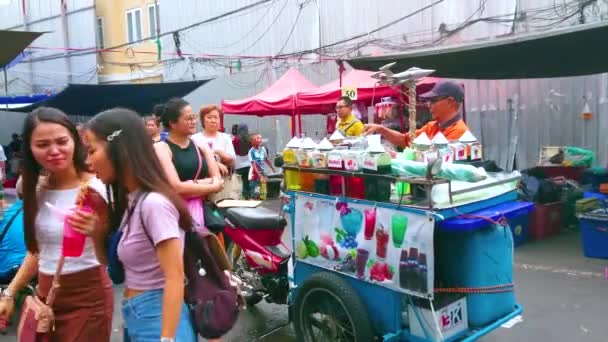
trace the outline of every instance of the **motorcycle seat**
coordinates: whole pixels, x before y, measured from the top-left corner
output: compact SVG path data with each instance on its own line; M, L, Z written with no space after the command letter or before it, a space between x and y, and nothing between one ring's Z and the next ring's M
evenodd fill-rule
M240 228L252 230L276 230L283 229L287 223L284 217L282 217L277 213L269 209L260 207L256 208L234 207L236 208L229 208L226 212L226 218L232 223Z

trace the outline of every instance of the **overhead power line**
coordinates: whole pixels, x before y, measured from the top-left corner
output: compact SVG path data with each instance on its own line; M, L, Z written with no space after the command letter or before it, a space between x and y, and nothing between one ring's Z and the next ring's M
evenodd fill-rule
M198 26L213 22L224 18L256 7L270 2L275 0L261 0L256 2L219 15L211 18L206 19L178 29L162 33L158 37L159 38L164 36L171 35L194 28ZM93 46L90 50L71 54L59 54L30 59L26 62L37 62L69 57L74 57L96 53L97 53L97 49ZM110 47L103 50L110 50L124 47L140 43L151 40L156 40L157 37L148 37L139 40Z

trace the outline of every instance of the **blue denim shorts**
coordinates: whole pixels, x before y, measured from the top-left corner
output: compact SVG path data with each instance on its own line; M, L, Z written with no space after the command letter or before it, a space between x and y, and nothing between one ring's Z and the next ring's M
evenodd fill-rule
M158 342L161 337L162 311L163 289L147 291L132 298L123 300L122 305L122 314L125 326L124 337L124 342ZM197 340L191 320L190 313L185 303L182 307L180 319L175 335L176 342L196 342Z

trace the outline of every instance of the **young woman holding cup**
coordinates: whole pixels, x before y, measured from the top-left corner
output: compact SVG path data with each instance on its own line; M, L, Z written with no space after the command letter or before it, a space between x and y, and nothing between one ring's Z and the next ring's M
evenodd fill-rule
M126 330L126 340L135 341L195 342L196 338L188 309L184 301L184 272L183 257L185 238L185 230L192 229L192 219L182 198L176 193L163 169L152 144L134 144L133 141L143 141L147 139L143 123L136 113L125 109L112 109L99 114L90 121L85 134L88 144L88 160L102 181L111 185L112 197L111 223L123 232L116 250L125 272L125 284L122 314Z
M108 233L106 193L104 184L86 171L84 150L76 127L63 112L56 109L43 107L35 110L25 120L23 133L24 139L22 150L24 158L22 187L24 204L24 228L27 254L20 269L0 298L0 317L7 318L13 312L15 295L38 273L38 295L43 298L48 295L53 278L61 259L65 258L58 280L61 290L57 291L52 308L55 314L54 329L51 333L51 340L65 342L88 341L110 341L113 306L113 295L110 281L104 266L105 256L104 240Z

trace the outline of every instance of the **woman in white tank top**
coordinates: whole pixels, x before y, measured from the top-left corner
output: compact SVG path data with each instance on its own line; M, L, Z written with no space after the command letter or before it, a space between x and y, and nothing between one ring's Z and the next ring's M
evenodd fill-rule
M110 340L113 305L112 287L103 263L105 259L104 239L108 232L106 191L102 182L86 172L85 153L76 128L66 115L57 109L41 107L28 115L24 125L24 168L22 186L24 205L24 227L26 244L28 251L20 270L0 298L0 317L6 317L13 311L15 294L19 291L37 274L38 278L38 294L43 298L47 296L61 256L66 255L59 279L59 285L52 308L55 315L54 329L51 333L51 341L71 342L84 341L94 341L105 342ZM73 211L68 220L76 233L84 235L84 247L69 256L64 241L64 220L52 211L46 203L60 209ZM83 207L91 208L91 212L74 209L78 199ZM43 169L46 177L40 177Z

